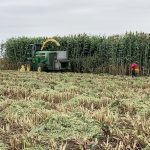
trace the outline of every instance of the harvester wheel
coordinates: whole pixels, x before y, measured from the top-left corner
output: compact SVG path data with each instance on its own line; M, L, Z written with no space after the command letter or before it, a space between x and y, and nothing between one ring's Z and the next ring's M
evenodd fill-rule
M42 64L40 64L37 69L38 72L42 72L44 69L44 65Z
M26 68L25 64L21 63L18 63L18 71L23 72L27 71L26 70Z
M20 70L20 72L25 72L26 70L25 64L22 64Z
M40 65L37 70L38 72L42 72L42 69Z
M31 64L27 63L26 66L27 73L28 72L32 71L31 70Z

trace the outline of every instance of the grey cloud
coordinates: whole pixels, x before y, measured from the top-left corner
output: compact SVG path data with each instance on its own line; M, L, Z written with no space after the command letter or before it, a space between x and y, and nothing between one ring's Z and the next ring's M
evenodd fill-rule
M113 34L123 33L127 31L142 31L149 32L150 21L148 21L150 12L150 0L74 0L76 1L68 0L7 0L0 0L0 21L1 19L0 28L0 40L8 38L14 36L19 36L23 35L28 36L61 35L81 33L85 32L92 34L104 34L108 35Z

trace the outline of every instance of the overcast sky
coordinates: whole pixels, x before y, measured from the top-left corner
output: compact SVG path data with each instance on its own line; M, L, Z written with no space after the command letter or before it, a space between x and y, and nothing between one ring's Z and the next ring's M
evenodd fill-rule
M13 36L42 36L65 35L81 33L108 35L125 33L127 31L141 31L150 33L150 0L0 0L0 41L9 38Z

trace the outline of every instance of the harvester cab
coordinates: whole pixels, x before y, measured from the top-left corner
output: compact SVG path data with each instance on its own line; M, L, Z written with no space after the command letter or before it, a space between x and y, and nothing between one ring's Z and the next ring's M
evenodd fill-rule
M35 56L36 51L40 51L41 50L41 46L43 45L39 44L30 44L30 50L32 50L32 54L31 52L33 58L34 54Z
M29 45L31 51L28 56L26 61L21 65L20 66L19 70L22 71L40 71L38 72L45 71L62 71L69 70L70 68L70 63L68 59L68 56L67 51L51 51L47 49L49 43L52 44L54 44L54 46L60 46L59 42L53 39L48 39L42 44L33 44Z

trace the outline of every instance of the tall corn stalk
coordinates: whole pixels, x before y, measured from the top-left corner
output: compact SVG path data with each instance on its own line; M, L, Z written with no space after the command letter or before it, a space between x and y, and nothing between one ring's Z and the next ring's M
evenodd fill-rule
M133 33L131 32L124 35L116 35L107 37L105 36L90 36L86 34L72 35L61 37L55 36L54 38L59 41L61 46L56 48L57 47L50 47L46 50L67 50L68 52L69 58L71 62L72 71L83 72L97 72L115 74L130 74L130 64L133 62L138 61L140 66L141 74L145 75L149 75L150 73L150 35L145 33L137 33L139 32ZM28 46L30 44L38 43L42 43L47 37L30 38L24 37L19 37L17 38L12 38L6 41L5 45L6 49L5 52L5 56L8 57L11 62L15 64L19 61L24 61L27 56L27 53L32 53Z

